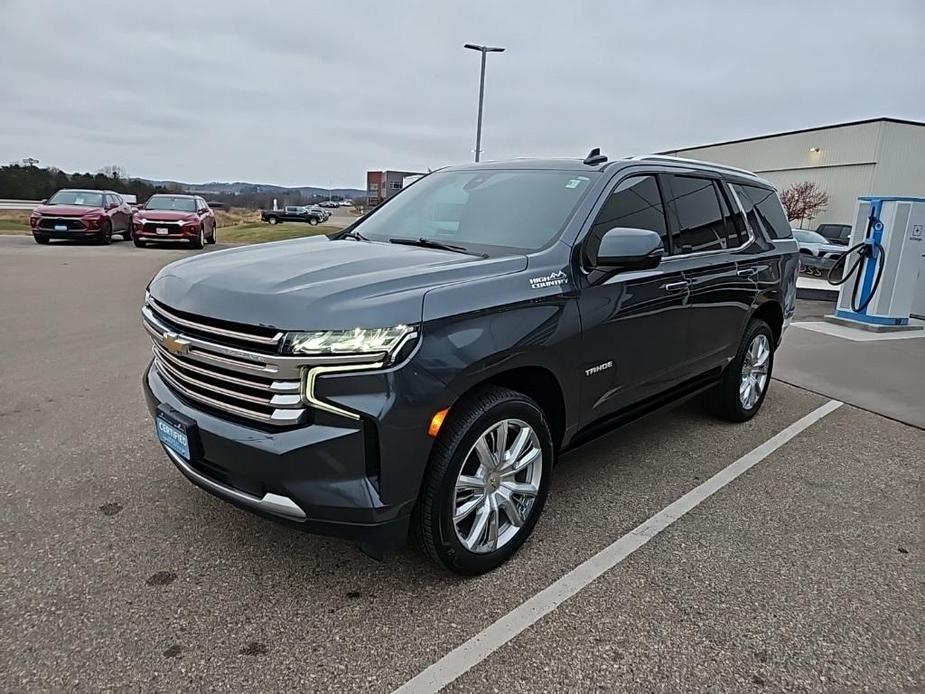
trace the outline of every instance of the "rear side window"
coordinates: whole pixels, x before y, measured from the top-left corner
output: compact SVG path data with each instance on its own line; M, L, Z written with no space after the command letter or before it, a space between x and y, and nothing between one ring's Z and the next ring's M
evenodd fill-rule
M594 221L588 236L585 251L587 257L596 253L603 235L612 228L621 227L644 229L656 232L661 236L666 249L668 248L668 234L664 208L656 177L652 175L638 175L623 180L614 187Z
M761 222L765 232L771 239L792 238L791 228L775 191L770 189L747 185L736 185L736 191L742 190L750 200L757 211L757 215Z
M671 175L669 179L678 222L678 231L673 246L675 252L680 254L719 250L738 247L741 242L732 222L728 208L724 208L724 201L716 184L712 179Z

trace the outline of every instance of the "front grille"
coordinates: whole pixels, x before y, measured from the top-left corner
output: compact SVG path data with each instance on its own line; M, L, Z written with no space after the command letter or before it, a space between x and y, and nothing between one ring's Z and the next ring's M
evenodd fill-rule
M180 397L202 407L268 425L289 426L303 422L306 411L301 394L301 368L306 360L277 354L283 333L260 327L244 326L176 311L149 298L143 309L144 324L153 339L154 364L163 381Z
M158 229L168 229L168 234L179 234L181 231L181 224L174 222L146 222L143 226L143 230L145 233L156 234Z
M85 227L79 218L53 217L42 216L38 222L38 228L54 231L56 226L66 226L68 230L83 230Z
M290 356L281 353L285 333L269 327L248 325L197 315L170 307L148 295L142 310L143 323L153 342L154 365L163 382L181 398L197 406L274 427L301 424L306 420L308 406L355 420L361 419L357 413L319 399L314 390L318 376L380 368L385 364L386 354Z

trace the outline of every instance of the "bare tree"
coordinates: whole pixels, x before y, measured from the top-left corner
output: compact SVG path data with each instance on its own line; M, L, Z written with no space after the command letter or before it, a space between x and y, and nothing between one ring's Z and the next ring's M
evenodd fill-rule
M789 221L800 220L801 228L805 220L810 221L827 208L829 201L827 193L819 188L815 183L807 181L790 185L780 193L781 201Z
M117 179L126 179L126 173L125 168L114 164L102 168L99 172L110 178Z

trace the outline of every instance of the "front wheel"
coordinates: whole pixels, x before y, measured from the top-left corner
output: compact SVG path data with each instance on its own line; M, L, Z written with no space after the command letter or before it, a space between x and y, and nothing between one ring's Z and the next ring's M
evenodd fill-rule
M760 319L753 319L748 325L737 353L724 372L720 382L713 394L713 406L718 416L729 421L742 422L751 419L760 409L769 388L773 367L775 342L773 333L767 323Z
M454 406L434 445L413 520L414 534L422 550L433 560L453 572L466 575L478 575L498 567L510 558L530 535L542 510L550 485L554 452L550 430L543 412L533 400L518 392L494 387L481 390Z
M196 249L203 249L205 241L205 237L204 226L200 225L198 232L198 236L190 242L191 248Z
M103 223L100 231L97 235L96 240L98 244L105 245L111 244L113 231L111 222L108 220Z
M45 245L49 244L50 238L48 235L40 234L33 234L34 239L36 243L41 245Z

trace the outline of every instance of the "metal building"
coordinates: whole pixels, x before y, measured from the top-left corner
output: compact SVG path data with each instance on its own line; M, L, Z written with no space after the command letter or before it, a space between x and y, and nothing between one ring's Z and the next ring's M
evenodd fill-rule
M367 171L367 205L371 207L375 206L396 194L406 185L422 175L417 172L397 171L388 170L384 171Z
M905 195L925 197L925 123L891 118L877 118L748 138L663 152L661 154L711 161L751 170L772 182L781 190L796 182L811 181L829 195L828 208L805 226L815 227L819 223L853 224L858 197L876 195Z

